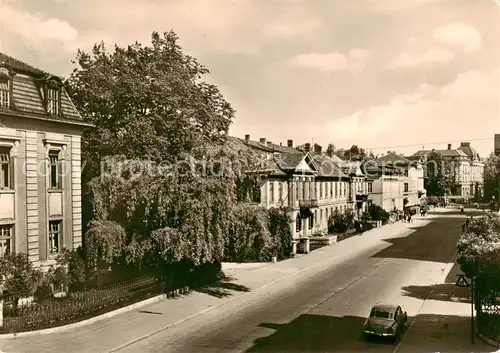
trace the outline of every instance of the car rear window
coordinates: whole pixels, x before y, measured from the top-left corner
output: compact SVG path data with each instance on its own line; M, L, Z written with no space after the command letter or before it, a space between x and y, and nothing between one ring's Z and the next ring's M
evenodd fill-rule
M384 311L372 310L371 314L370 316L374 318L392 319L393 318L393 314L389 312Z

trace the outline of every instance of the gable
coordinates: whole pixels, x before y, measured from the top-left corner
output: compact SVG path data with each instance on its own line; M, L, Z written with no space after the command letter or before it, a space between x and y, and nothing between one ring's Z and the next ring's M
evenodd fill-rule
M316 166L315 168L314 163L309 155L308 154L304 156L304 157L298 164L295 168L295 171L298 172L305 172L312 173L316 171Z

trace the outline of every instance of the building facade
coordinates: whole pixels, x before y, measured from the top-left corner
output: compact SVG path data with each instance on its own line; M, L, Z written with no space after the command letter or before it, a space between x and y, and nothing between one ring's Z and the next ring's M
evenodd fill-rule
M13 252L26 253L31 261L42 266L50 264L63 248L74 249L82 244L81 192L81 142L82 128L86 125L71 100L60 79L28 65L4 54L0 54L0 256Z
M305 144L304 149L293 148L293 141L289 139L286 146L277 145L262 138L258 141L251 140L249 135L245 135L245 139L238 140L244 146L258 152L266 161L266 168L260 171L262 181L259 196L255 201L259 202L265 208L287 206L290 210L290 216L292 220L291 228L294 248L293 252L297 252L297 244L302 243L304 252L309 252L309 237L316 235L322 235L327 233L329 217L336 212L344 212L349 208L354 210L356 204L352 197L351 178L317 146L315 150L311 150L310 144Z
M438 153L441 157L445 166L452 174L452 179L453 185L450 191L450 197L463 199L478 198L483 197L484 181L484 163L474 148L471 147L470 142L462 142L458 148L453 149L452 144L448 144L447 149L443 150L424 150L418 151L410 157L414 160L418 159L425 165L427 162L427 156L432 152Z
M389 151L387 154L376 159L377 165L383 169L387 166L396 168L400 170L403 183L403 201L406 207L418 206L422 197L426 196L426 191L424 187L424 169L422 163L419 161L413 161L401 155ZM405 203L404 199L408 200Z

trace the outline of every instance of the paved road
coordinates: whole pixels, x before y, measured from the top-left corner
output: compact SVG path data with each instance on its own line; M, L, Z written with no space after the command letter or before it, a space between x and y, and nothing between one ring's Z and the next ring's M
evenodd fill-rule
M469 345L469 318L470 308L466 301L467 293L455 288L453 284L456 268L446 277L446 272L452 267L447 264L453 261L455 246L463 220L459 214L450 217L435 219L430 222L417 220L412 228L404 230L394 237L387 235L385 240L366 240L366 244L353 254L335 257L329 265L313 275L298 277L284 283L253 292L249 295L174 327L117 350L121 353L150 352L279 352L299 351L304 352L466 352L492 352L496 349L479 342L474 346ZM401 304L410 317L408 332L399 345L376 341L366 342L360 338L362 324L371 306L381 301Z

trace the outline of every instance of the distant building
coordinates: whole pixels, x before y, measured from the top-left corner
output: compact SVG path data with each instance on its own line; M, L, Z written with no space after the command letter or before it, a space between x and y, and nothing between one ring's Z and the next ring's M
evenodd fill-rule
M494 151L497 156L500 156L500 134L495 134L494 141Z
M433 151L439 154L443 160L451 170L454 185L450 191L451 193L450 197L455 198L470 198L483 196L484 180L484 163L479 155L469 142L461 142L460 146L453 150L452 144L448 144L447 149L443 150L424 150L418 151L408 158L412 160L420 160L425 165L427 156Z
M342 213L349 209L357 211L356 195L361 193L361 185L351 183L352 178L342 170L338 163L330 158L328 154L323 152L321 146L317 145L311 148L311 144L307 143L300 148L295 148L292 140L288 140L286 146L275 144L261 137L259 141L250 140L250 135L246 135L244 139L231 138L235 149L249 148L261 154L261 158L266 162L264 167L260 171L262 182L259 192L252 199L264 207L274 207L287 206L290 210L290 216L292 220L293 252L309 252L309 240L311 236L327 233L329 217L337 211Z
M422 164L419 160L411 160L394 152L389 151L386 155L380 157L375 160L378 166L382 167L383 169L387 166L396 168L400 170L403 181L403 199L407 200L406 206L408 207L420 205L420 200L422 196L425 196L426 192L424 185L424 170Z
M4 54L0 53L0 249L0 257L10 252L27 253L31 261L42 266L51 264L63 248L73 249L82 244L81 187L81 139L82 129L85 124L66 91L60 78L49 74Z

